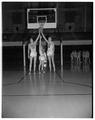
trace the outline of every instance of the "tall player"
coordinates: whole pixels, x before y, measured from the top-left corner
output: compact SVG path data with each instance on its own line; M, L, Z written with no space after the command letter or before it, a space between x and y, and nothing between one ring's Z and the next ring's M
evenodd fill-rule
M39 59L39 74L41 70L43 73L45 72L44 69L45 66L44 65L46 64L47 58L45 51L46 50L42 47L41 42L41 38L40 36L39 47L39 56L40 54Z
M51 37L47 38L49 39L47 40L43 33L42 31L41 33L42 35L45 40L48 44L47 56L48 56L49 63L50 73L51 71L51 63L53 66L54 73L55 72L55 68L54 57L54 53L55 49L54 42L53 42Z
M34 58L34 73L36 69L36 61L37 57L36 46L38 40L40 36L40 32L39 34L35 41L34 42L32 38L30 38L30 43L28 45L28 57L30 60L29 69L29 73L31 73L32 66L32 62Z

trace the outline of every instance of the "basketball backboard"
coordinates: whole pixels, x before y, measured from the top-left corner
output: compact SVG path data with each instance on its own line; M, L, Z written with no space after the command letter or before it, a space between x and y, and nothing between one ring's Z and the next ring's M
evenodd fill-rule
M55 8L39 8L31 9L33 8L28 8L27 11L27 29L37 29L41 26L39 26L40 21L41 23L45 23L44 24L43 28L46 29L52 28L56 28L57 24L57 9Z

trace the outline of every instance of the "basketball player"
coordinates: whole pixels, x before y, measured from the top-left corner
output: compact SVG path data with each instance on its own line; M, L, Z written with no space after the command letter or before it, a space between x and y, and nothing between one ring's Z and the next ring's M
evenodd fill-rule
M39 74L40 72L41 71L44 73L45 71L44 72L44 67L46 67L46 63L47 59L46 55L45 50L42 46L41 43L41 39L42 37L40 35L39 48L39 55L40 53L39 59L40 63L39 64ZM40 69L41 69L41 70L40 70Z
M55 66L54 59L54 55L55 47L51 37L47 38L49 39L47 40L43 33L42 31L41 33L42 35L45 40L48 44L47 56L48 56L49 63L50 73L51 71L51 62L53 65L53 69L55 73Z
M78 63L77 62L77 51L75 49L73 54L74 60L74 64Z
M89 64L90 62L90 56L89 51L83 51L83 61L85 64Z
M77 64L80 64L81 62L81 52L80 50L77 54Z
M29 73L31 73L32 66L32 62L34 58L34 73L36 69L36 61L37 57L36 46L38 40L40 36L40 32L39 34L35 41L34 42L32 38L30 38L30 43L28 45L28 57L30 60L29 69Z
M83 51L82 54L83 63L85 63L85 51Z
M90 55L89 51L86 51L86 63L88 63L89 65L90 61Z
M70 55L71 59L71 63L75 62L74 61L74 52L72 51Z

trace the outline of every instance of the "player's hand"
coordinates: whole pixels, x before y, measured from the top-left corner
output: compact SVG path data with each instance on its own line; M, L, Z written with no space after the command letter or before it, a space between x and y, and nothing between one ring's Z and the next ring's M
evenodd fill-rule
M41 26L39 29L40 34L41 33L43 32L43 28Z
M41 33L41 27L39 27L39 33Z

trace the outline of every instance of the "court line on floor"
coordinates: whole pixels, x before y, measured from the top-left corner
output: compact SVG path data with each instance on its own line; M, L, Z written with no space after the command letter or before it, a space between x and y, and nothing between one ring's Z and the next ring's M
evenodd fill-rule
M64 81L62 77L60 77L62 76L57 73L59 72L55 72L56 74L60 79L61 80L65 83L67 83L80 86L88 87L92 88L92 86L79 83L72 82L68 82ZM2 84L4 85L2 86L6 86L18 84L22 81L24 80L25 76L29 75L28 74L28 71L24 76L19 79L21 80L19 80L15 83Z
M30 73L27 72L25 75L20 78L17 82L13 83L2 84L4 85L2 86L7 86L11 85L18 84L22 82L24 80L25 76L26 76ZM32 73L31 72L31 74L32 74ZM34 73L33 72L33 74L34 74Z
M2 86L6 86L13 85L21 83L24 79L29 73L27 72L25 75L20 78L17 82L13 83L2 84L4 85ZM42 74L36 73L35 72L35 76L37 74L41 75ZM34 76L34 73L31 73L31 76L33 74Z
M18 84L23 80L24 80L24 79L27 74L27 72L25 75L20 78L17 82L13 83L11 83L3 84L3 86L15 85Z
M22 81L23 81L25 77L27 74L26 72L25 76L21 77L21 79L17 81L17 85L18 84Z
M18 83L6 83L8 84L3 84L3 86L5 86L14 85Z
M75 96L80 95L93 95L91 93L88 93L84 94L43 94L39 95L41 94L33 95L27 95L29 94L25 95L1 95L4 96L11 96L9 97L14 96L57 96L70 95L77 95Z
M61 75L58 74L58 72L56 72L57 76L65 83L67 83L80 86L88 87L93 88L91 87L93 86L84 84L73 82L67 82L64 80L63 79L61 76Z

